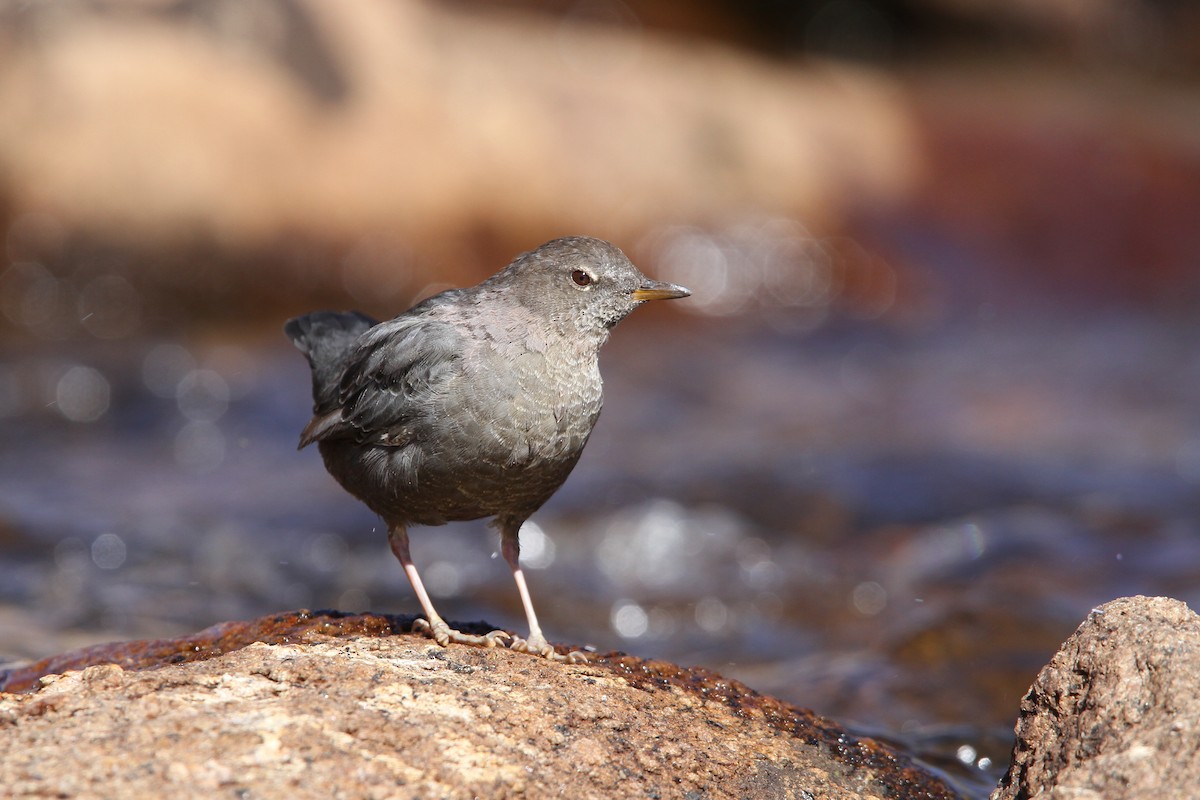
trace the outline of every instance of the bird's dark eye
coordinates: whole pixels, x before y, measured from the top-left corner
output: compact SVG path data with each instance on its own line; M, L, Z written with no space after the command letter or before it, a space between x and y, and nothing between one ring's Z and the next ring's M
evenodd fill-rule
M592 276L580 269L576 269L571 274L572 279L577 286L584 287L589 286L593 280Z

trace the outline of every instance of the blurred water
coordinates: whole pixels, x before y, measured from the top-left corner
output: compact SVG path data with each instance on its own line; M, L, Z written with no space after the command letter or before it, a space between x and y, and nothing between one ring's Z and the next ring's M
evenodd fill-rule
M963 764L1004 764L1018 701L1036 672L1092 606L1124 594L1168 594L1195 605L1200 598L1200 360L1187 324L1129 314L1082 317L981 317L910 332L860 322L789 331L736 316L699 321L648 315L625 322L603 354L606 411L575 474L524 532L526 563L543 625L553 638L711 667L772 694ZM226 620L304 606L414 613L418 609L376 519L328 478L315 451L294 450L310 406L306 364L280 339L254 344L129 340L8 352L0 363L0 660L32 659L87 641L178 634ZM522 629L521 609L490 529L473 523L414 531L413 553L444 615Z

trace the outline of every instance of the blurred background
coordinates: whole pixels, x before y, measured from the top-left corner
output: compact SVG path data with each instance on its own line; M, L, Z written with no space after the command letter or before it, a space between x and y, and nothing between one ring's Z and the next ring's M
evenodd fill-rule
M93 642L184 634L217 622L302 607L413 613L418 609L376 518L331 481L315 451L294 451L311 406L307 366L279 331L286 317L318 308L355 308L386 318L439 289L476 282L549 237L583 233L613 239L650 275L690 286L693 298L635 313L603 351L607 409L574 475L522 535L534 595L550 638L714 668L753 687L894 740L955 773L966 793L981 797L1006 761L1019 700L1037 671L1094 604L1138 592L1200 602L1200 363L1195 322L1200 276L1200 7L1181 0L1079 0L1070 4L988 0L627 0L470 2L267 0L3 1L0 14L0 662L15 664ZM476 522L414 532L413 552L444 615L523 629L521 610L491 530Z

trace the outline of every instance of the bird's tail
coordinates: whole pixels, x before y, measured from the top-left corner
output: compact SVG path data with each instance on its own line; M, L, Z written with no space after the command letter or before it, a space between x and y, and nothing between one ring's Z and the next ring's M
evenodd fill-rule
M321 311L291 319L284 325L284 332L298 349L306 356L312 369L313 398L316 410L330 407L337 399L343 363L352 350L357 339L378 322L358 312L337 312Z

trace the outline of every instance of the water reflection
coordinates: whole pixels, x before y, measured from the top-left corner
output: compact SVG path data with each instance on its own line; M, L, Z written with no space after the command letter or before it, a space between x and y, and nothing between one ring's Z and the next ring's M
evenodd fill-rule
M127 279L121 275L110 274L99 276L86 283L79 293L77 301L78 319L89 334L102 339L118 339L130 336L139 331L141 324L141 296Z
M101 340L123 339L139 333L142 327L141 294L127 278L117 272L104 272L60 277L40 261L13 261L0 275L0 311L9 322L39 339L64 340L81 332Z
M220 374L210 369L195 369L190 371L181 378L176 389L176 398L181 414L190 421L215 422L223 416L228 407L230 396L229 386Z
M326 572L335 572L341 569L348 555L349 547L344 538L338 534L326 532L322 532L311 538L307 544L306 553L309 565L316 570Z
M196 368L196 362L192 354L179 343L164 342L155 345L147 352L142 362L142 379L145 385L152 393L161 398L176 398L181 381Z
M15 325L25 328L39 338L50 339L64 339L71 331L74 320L65 286L47 269L37 262L16 262L0 275L0 296L5 316Z
M735 551L735 556L741 569L741 580L750 588L761 591L767 591L779 586L784 577L780 566L775 559L770 545L759 537L747 537L738 542Z
M89 549L79 538L67 536L60 540L54 547L53 556L55 565L62 574L78 574L87 564L89 557Z
M226 443L224 435L218 425L208 421L189 421L181 427L175 437L173 450L175 463L187 471L199 474L211 472L217 469L225 459L226 451Z
M638 587L662 590L692 589L692 581L703 565L734 554L742 529L738 520L731 514L719 508L693 510L671 500L660 499L614 515L604 528L596 548L598 566L613 584L621 588Z

